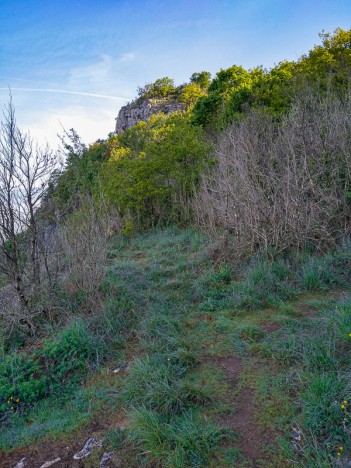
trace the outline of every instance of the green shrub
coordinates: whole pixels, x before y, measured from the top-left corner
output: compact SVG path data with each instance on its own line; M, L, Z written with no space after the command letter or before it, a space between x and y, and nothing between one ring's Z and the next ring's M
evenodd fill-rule
M30 354L24 353L13 353L6 356L0 364L0 412L16 412L58 390L75 384L83 378L84 379L87 371L97 358L100 350L99 343L88 329L83 321L77 320L59 334L58 338L45 340L41 348L34 351Z
M193 194L195 186L199 183L201 173L205 165L209 160L209 143L204 140L202 130L190 125L188 112L167 115L153 115L148 122L141 122L129 129L119 136L117 146L111 149L110 157L101 166L100 171L104 195L113 205L117 206L120 213L133 221L136 227L148 227L171 222L184 222L189 221L190 200Z

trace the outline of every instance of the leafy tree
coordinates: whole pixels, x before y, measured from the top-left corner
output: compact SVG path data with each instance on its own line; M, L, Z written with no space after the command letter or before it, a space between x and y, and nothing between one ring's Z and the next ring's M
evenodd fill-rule
M222 101L222 99L220 95L216 93L210 93L209 95L205 96L199 98L195 104L194 108L192 110L192 123L196 125L200 126L204 128L209 126L214 123L219 109Z
M295 91L297 71L297 65L295 62L283 61L278 64L270 70L262 70L262 73L254 81L251 92L250 104L255 107L264 107L269 109L272 113L277 114L289 109Z
M156 98L164 98L169 96L175 93L176 89L174 84L174 80L168 77L164 77L156 80L155 82L147 84L143 87L139 87L137 90L139 99Z
M215 79L211 83L208 90L210 94L214 92L224 96L230 95L230 93L243 87L249 87L252 83L251 73L240 66L235 65L227 69L223 69L218 72Z
M302 56L299 62L299 70L313 80L317 80L322 84L324 88L331 84L335 85L340 88L345 88L348 84L348 80L350 76L351 62L351 30L344 30L338 27L334 32L334 34L323 32L319 35L322 40L322 45L317 45L307 54Z
M226 119L221 116L221 112L226 112L225 107L228 101L232 100L231 104L232 108L230 113L241 111L241 106L248 98L253 84L261 73L261 69L255 69L252 71L246 71L243 67L235 65L227 69L222 70L216 74L216 78L211 83L208 88L208 96L201 97L196 103L193 112L193 116L192 120L196 125L207 126L211 124L216 126L221 127ZM237 94L236 98L232 98L233 94Z
M200 97L194 106L192 120L194 124L206 127L213 127L218 130L222 129L234 120L239 118L251 107L264 107L273 114L278 115L288 110L295 95L301 92L305 85L318 82L323 93L331 86L335 87L341 91L347 87L350 75L351 63L351 30L346 31L338 27L333 34L323 32L320 36L323 43L314 47L311 51L296 62L283 61L269 70L265 70L261 67L257 67L251 70L246 70L242 67L235 65L219 72L209 86L207 96Z
M194 188L198 181L203 167L208 158L208 145L204 140L202 130L189 124L188 113L175 113L168 117L161 115L153 116L149 121L138 124L121 135L121 142L130 146L122 146L113 150L109 159L102 164L101 172L102 186L106 197L118 207L122 215L131 214L142 225L153 225L169 221L179 221L182 213L186 210ZM143 142L142 151L136 142L140 137Z
M103 160L108 157L110 148L106 142L102 141L98 141L88 147L82 143L77 133L72 128L66 135L66 139L62 139L65 152L66 152L66 165L63 171L54 173L51 180L52 186L52 196L56 206L63 213L69 211L77 205L77 201L82 194L92 196L99 196L100 187L99 176L99 169Z
M195 83L190 83L190 84L183 86L179 94L178 101L187 105L188 106L192 106L196 103L199 98L205 95L205 93L202 87Z
M190 79L190 83L197 84L201 89L206 90L207 90L211 81L211 73L206 71L201 71L203 72L196 72L191 75Z

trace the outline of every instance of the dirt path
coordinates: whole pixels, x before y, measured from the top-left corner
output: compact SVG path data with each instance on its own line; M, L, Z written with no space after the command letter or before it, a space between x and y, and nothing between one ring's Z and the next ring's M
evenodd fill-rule
M236 411L219 419L221 425L228 427L238 434L239 438L234 447L239 449L246 458L255 465L264 458L260 448L264 435L258 424L255 420L254 393L252 389L246 386L240 389L237 395L240 376L243 369L243 360L237 357L227 357L219 358L219 357L212 360L215 365L222 369L226 377L228 383L233 392L233 398L230 403Z

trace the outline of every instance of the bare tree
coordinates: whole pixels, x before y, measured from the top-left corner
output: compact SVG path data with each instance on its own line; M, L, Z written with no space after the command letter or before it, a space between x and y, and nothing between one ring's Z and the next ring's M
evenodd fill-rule
M14 286L23 307L29 310L30 306L31 293L40 282L40 270L41 262L39 244L38 246L40 232L37 213L47 189L49 178L56 165L56 156L48 147L40 148L27 133L22 133L17 125L11 95L9 101L4 110L0 130L0 267L4 275Z

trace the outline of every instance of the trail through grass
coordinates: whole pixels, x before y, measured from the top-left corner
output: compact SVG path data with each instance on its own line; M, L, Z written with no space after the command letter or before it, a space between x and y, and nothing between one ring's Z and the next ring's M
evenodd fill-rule
M306 257L295 263L286 259L270 262L257 259L245 265L213 264L210 258L211 247L197 231L169 228L118 240L110 251L109 270L103 287L106 297L105 307L100 316L86 318L90 338L99 345L99 353L94 352L94 363L86 379L60 400L52 396L32 405L29 411L15 415L0 436L2 450L24 447L10 456L12 461L21 453L31 454L31 444L36 444L36 452L56 439L51 451L60 457L63 445L71 444L65 460L72 460L72 454L89 434L105 440L103 449L112 450L128 466L144 466L155 462L168 467L250 466L329 466L341 459L347 462L351 449L348 442L350 426L349 398L351 303L340 289L347 284L349 254L345 251L328 255L327 259ZM113 370L121 366L122 370L114 375Z

